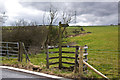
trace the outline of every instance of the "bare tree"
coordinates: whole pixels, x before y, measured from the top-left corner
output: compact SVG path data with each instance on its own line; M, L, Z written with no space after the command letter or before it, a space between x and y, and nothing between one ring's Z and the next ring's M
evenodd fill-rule
M73 21L73 12L67 11L63 11L62 14L62 20L64 24L67 24ZM65 26L62 32L62 35L66 29L66 28Z
M73 13L71 12L67 12L63 11L62 16L63 23L66 24L70 23L72 20Z
M24 19L19 19L17 20L11 25L16 26L36 26L38 24L34 21L29 21L29 22Z
M45 24L45 17L46 13L44 11L43 18L42 22L43 20L43 27Z
M54 6L53 8L53 5L50 5L49 13L48 18L48 23L49 25L48 32L46 40L45 45L52 44L50 43L54 40L52 40L54 34L53 31L54 27L53 29L53 22L54 24L57 20L58 11L57 10Z
M36 21L32 21L27 25L30 26L37 26L37 22Z
M48 23L51 27L52 25L52 24L56 22L58 13L56 8L54 7L52 6L54 5L50 5L50 7L48 19Z
M0 16L0 25L4 25L2 24L5 23L6 19L7 21L8 15L7 17L5 12L2 13L1 11Z
M16 26L27 26L28 24L28 22L23 19L19 19L17 20L11 25Z

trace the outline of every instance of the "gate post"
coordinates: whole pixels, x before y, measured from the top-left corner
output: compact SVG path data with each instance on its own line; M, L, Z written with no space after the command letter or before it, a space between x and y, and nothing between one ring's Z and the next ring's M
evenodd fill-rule
M7 47L9 47L8 44L9 43L6 43L7 53L7 57L9 60L9 48Z
M87 52L88 46L86 44L84 47L85 52L83 53L88 54ZM86 70L86 74L87 72L87 67L84 63L85 68L83 69ZM88 55L85 55L85 59L88 59L87 56ZM86 60L86 62L87 62L87 61Z
M60 21L59 24L59 69L63 68L62 67L62 45L61 47L62 43L62 37L61 28L62 26Z
M20 42L18 42L18 60L20 63Z
M23 59L23 51L22 42L20 42L20 45L21 49L20 47L21 54L20 52L21 56L21 63Z
M49 54L48 45L45 45L46 57L46 61L47 61L46 65L49 70Z
M78 70L77 71L78 67L77 69L78 65L78 60L77 62L78 58L78 54L79 46L76 46L75 59L75 63L74 72L75 74Z
M22 46L22 42L17 43L19 44L19 46L18 44L19 48L18 51L19 49L18 57L18 61L22 62L23 56L23 51Z
M79 55L79 68L80 80L82 80L83 74L83 47L81 45Z

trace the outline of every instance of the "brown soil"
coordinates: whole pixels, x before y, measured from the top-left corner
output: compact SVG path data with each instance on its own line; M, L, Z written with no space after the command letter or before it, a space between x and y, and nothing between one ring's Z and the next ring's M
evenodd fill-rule
M42 69L41 70L40 66L34 65L32 63L28 63L28 65L16 64L1 64L4 66L9 66L17 68L29 70L34 71L40 72Z
M79 33L81 34L72 35L66 36L69 37L74 37L84 35L89 34L91 33Z

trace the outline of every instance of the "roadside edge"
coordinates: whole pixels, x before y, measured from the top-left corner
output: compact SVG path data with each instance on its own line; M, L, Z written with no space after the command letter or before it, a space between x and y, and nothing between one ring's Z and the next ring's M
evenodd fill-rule
M7 66L0 66L0 68L8 69L12 70L26 73L31 74L38 75L36 76L41 76L45 77L50 78L61 80L73 80L71 79L66 79L68 78L60 77L56 76L43 73L31 71L23 69L16 68Z

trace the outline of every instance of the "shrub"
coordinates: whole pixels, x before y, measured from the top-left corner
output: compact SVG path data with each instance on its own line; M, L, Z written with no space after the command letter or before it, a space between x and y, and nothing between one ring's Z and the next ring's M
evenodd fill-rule
M41 27L32 26L28 26L26 27L16 27L18 28L14 27L16 28L11 27L10 29L8 28L4 28L3 26L2 33L2 41L3 41L10 42L8 41L13 42L24 42L26 47L27 45L28 47L31 46L37 46L41 47L44 43L47 35L47 28L45 26Z

